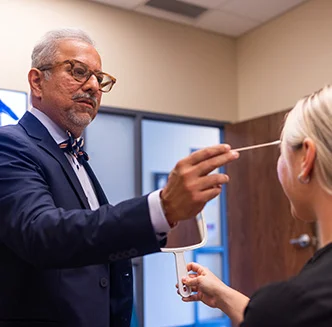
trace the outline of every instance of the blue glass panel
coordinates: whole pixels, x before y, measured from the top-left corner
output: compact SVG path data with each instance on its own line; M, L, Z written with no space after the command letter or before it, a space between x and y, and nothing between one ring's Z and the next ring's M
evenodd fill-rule
M108 199L111 204L116 204L124 200L131 198L135 196L135 181L134 138L134 118L111 114L99 113L94 120L88 127L86 131L86 148L90 158L90 163L101 184Z
M177 123L160 122L158 121L144 120L142 126L142 163L143 193L147 193L155 189L155 179L156 173L169 173L178 160L188 155L193 151L210 145L214 145L220 143L220 128L206 127ZM175 286L176 282L175 260L172 254L163 253L159 254L155 254L144 257L144 313L145 327L158 327L185 326L195 323L195 309L193 303L184 303L176 292ZM206 210L206 215L207 223L210 224L209 235L209 245L221 245L220 220L220 201L216 200L209 204L211 207ZM193 261L193 253L189 251L186 255L186 262Z
M218 278L222 279L222 257L220 253L213 253L215 254L207 253L208 254L198 253L196 257L197 262L202 265L209 268L211 272L213 272ZM200 302L198 304L198 319L200 322L206 320L214 318L220 318L224 316L223 312L218 309L211 308Z

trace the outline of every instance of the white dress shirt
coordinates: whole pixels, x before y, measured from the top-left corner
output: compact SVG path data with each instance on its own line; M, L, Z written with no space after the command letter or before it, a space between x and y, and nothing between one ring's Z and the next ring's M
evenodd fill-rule
M157 190L148 195L148 203L151 222L157 235L158 239L162 239L159 234L169 233L170 227L165 217L162 209L159 195L161 190ZM100 206L93 185L85 169L77 160L74 156L68 153L64 153L76 174L80 182L86 196L91 209L96 211ZM56 124L45 114L36 108L33 108L29 111L43 124L57 144L59 144L68 139L67 133Z

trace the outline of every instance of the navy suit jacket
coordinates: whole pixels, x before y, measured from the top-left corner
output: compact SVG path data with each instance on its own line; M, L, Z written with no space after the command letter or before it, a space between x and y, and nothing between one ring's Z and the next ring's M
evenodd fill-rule
M43 125L30 113L26 113L17 125L0 127L0 326L17 327L37 326L92 327L129 327L132 308L132 271L130 258L140 256L161 250L150 220L148 205L146 196L125 201L115 206L110 205L90 167L86 162L85 167L93 183L101 206L98 210L92 211L78 179L68 160Z

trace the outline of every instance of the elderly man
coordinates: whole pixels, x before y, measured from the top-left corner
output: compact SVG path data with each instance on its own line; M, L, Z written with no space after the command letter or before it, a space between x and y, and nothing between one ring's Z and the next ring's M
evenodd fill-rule
M199 151L180 161L173 170L165 189L147 195L125 201L115 206L110 205L87 161L88 157L82 148L82 134L85 127L95 118L100 104L102 93L110 91L115 81L114 77L101 71L101 59L88 35L78 30L64 29L49 32L35 47L32 54L32 67L28 75L31 90L32 110L24 115L17 125L0 128L0 311L0 325L14 327L35 326L98 327L129 327L132 307L132 283L131 258L159 251L165 234L179 221L190 218L201 211L205 203L219 194L223 183L228 182L228 176L223 174L209 174L214 169L236 158L228 145L219 145Z

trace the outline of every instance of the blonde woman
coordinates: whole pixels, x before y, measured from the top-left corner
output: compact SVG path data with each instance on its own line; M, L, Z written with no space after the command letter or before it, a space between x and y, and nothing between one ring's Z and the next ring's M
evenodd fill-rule
M296 218L307 222L316 221L318 226L321 243L321 247L304 267L298 275L286 281L271 284L258 290L250 299L242 294L224 284L206 268L196 263L188 264L188 271L196 272L182 281L197 293L187 298L183 298L184 302L201 301L211 307L219 308L231 318L234 324L243 327L332 327L332 153L332 86L326 87L300 100L287 116L281 136L281 152L278 162L277 169L278 177L284 191L290 202L292 215Z

